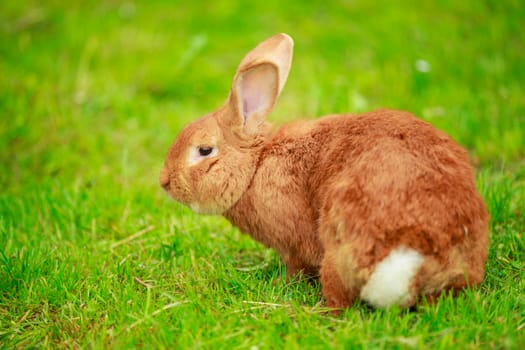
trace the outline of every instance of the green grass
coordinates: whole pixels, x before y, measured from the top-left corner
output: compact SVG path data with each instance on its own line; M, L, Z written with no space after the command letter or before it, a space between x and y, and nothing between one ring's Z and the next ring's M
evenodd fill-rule
M287 2L272 0L261 2L212 1L200 4L179 1L123 2L110 0L101 2L31 1L2 1L0 9L0 348L298 348L496 348L525 348L525 64L525 47L522 30L525 7L520 1L451 1L389 2L346 1L338 4L321 1ZM157 176L170 143L184 124L217 107L225 98L236 66L244 54L262 39L281 31L290 33L296 41L295 60L286 89L271 119L276 123L334 112L357 112L386 107L410 110L447 132L468 148L478 169L478 185L492 215L490 252L485 283L455 299L445 296L435 306L423 306L414 312L372 310L360 302L337 318L325 310L319 286L301 280L285 283L283 267L276 255L237 231L221 218L198 216L169 200L157 185ZM429 64L429 72L417 70L418 59Z

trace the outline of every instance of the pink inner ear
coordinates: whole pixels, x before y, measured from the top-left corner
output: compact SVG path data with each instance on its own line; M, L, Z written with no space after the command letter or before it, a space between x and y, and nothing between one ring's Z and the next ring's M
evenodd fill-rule
M262 106L263 108L261 99L266 97L259 95L256 87L254 89L246 91L244 93L248 92L248 96L243 96L243 109L244 123L246 124L249 114L253 113L260 110Z
M247 117L248 111L248 104L246 100L243 100L243 110L244 124L246 124Z
M255 68L244 73L241 83L242 109L245 125L252 114L260 112L267 114L273 106L275 97L275 91L277 83L275 71L272 66L264 65Z

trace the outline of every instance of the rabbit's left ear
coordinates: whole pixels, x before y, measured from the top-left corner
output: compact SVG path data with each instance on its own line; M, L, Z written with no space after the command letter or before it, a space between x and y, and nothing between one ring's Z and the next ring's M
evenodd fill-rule
M226 117L230 119L227 123L236 131L248 135L257 134L266 117L272 110L287 79L291 64L293 52L293 39L285 34L278 34L264 41L247 54L240 64L234 78L229 101L231 113Z

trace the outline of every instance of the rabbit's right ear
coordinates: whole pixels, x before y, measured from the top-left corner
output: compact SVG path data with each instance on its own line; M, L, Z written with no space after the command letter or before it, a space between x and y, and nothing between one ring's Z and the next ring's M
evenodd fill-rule
M291 37L285 34L278 34L264 41L247 54L240 64L233 81L229 102L231 112L223 117L230 120L223 120L235 133L248 136L257 134L266 117L272 110L287 79L291 64L293 52L293 41Z

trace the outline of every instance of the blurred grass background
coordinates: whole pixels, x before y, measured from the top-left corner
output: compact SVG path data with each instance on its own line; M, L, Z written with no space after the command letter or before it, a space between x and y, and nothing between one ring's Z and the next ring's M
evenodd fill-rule
M144 169L158 166L166 147L182 124L218 106L226 96L234 70L242 56L259 41L277 32L288 32L296 41L295 61L289 82L272 120L282 121L337 112L359 112L384 107L410 110L448 132L471 151L475 160L487 163L520 159L525 153L523 83L525 79L525 47L519 28L524 12L520 1L478 1L472 2L422 1L416 6L411 1L366 3L361 1L286 3L269 0L263 3L226 1L202 2L126 2L114 1L65 3L60 1L34 2L4 2L1 6L1 60L2 153L2 185L12 187L38 173L40 177L62 174L67 178L113 172L125 151L134 155L132 174L145 178ZM22 181L12 181L14 174Z
M301 345L384 347L446 347L453 343L461 347L518 347L523 344L524 301L519 290L523 286L525 175L525 42L523 38L523 1L319 1L285 2L276 0L191 2L181 1L1 1L0 2L0 262L0 345L8 347L56 347L164 347L175 344L184 347L274 346L291 348ZM455 304L449 300L441 308L410 315L350 310L342 320L327 319L313 307L322 299L316 286L276 282L282 268L276 257L217 218L199 217L167 200L157 184L158 172L170 143L184 124L216 108L226 98L236 66L244 55L260 41L278 32L286 32L295 38L295 57L287 86L270 120L276 124L331 113L362 112L384 107L409 110L447 132L468 149L478 170L479 187L492 212L493 241L485 287ZM259 304L241 304L247 300L295 305L282 308ZM162 309L183 299L185 308ZM447 311L464 317L443 321Z

